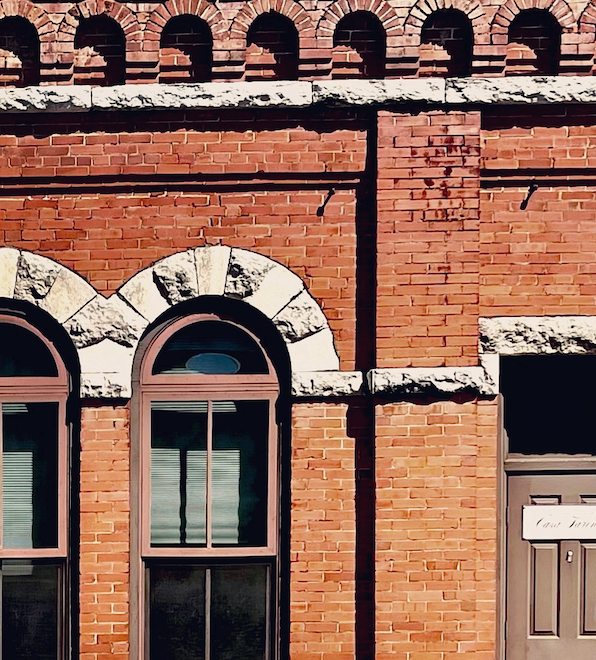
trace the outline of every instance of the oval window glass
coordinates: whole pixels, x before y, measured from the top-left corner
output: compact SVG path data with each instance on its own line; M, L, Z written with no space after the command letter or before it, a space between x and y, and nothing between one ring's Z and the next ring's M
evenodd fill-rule
M196 374L221 375L264 374L268 373L268 365L260 348L252 337L236 326L226 322L206 320L197 322L185 327L168 339L154 362L152 371L152 375L181 375Z
M19 325L11 323L0 323L0 377L58 377L57 366L49 349L41 339L31 332Z

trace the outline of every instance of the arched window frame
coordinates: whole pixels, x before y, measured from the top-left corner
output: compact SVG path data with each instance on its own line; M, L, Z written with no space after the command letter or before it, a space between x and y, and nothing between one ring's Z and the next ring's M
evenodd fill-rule
M72 551L70 533L71 511L71 428L67 413L73 386L72 374L68 371L64 360L51 339L28 321L25 313L7 310L0 313L0 324L18 326L37 338L49 352L56 368L56 376L0 376L0 577L0 598L5 609L5 578L12 571L30 562L35 566L52 566L56 568L56 600L46 602L55 613L56 651L56 660L66 660L71 657L72 627L71 612L76 610L78 599L76 591L77 579L72 580ZM57 452L56 496L57 500L56 533L56 544L46 548L22 547L4 547L3 514L3 474L2 465L5 450L4 431L4 404L33 404L57 404L56 434ZM0 616L0 638L6 637L6 643L10 646L14 639L21 648L36 648L37 638L29 639L29 629L25 627L27 622L20 620L19 637L13 638L7 628L10 624ZM18 589L17 603L24 594L25 601L31 587L24 584L22 589ZM7 660L4 642L0 654L1 660ZM14 346L15 351L19 351L19 346Z
M272 660L278 656L280 625L279 609L280 553L280 429L277 417L277 405L280 394L280 381L269 354L258 337L245 326L231 320L226 316L213 313L196 313L173 319L157 328L146 338L142 356L137 362L137 389L134 396L138 431L133 433L138 449L133 451L137 465L137 476L133 476L133 499L136 503L139 523L136 545L140 553L138 569L133 568L132 587L136 595L135 617L139 623L138 632L132 635L133 650L141 658L149 658L148 604L149 600L149 567L155 565L186 565L190 562L213 567L231 562L236 565L266 562L272 567L267 598L267 659ZM267 525L266 546L175 547L152 547L150 542L151 526L150 512L151 502L150 478L151 426L151 401L208 401L210 419L213 401L265 400L269 401L268 434L267 507ZM267 374L225 375L183 374L152 375L153 365L167 341L184 328L203 321L215 321L230 324L248 335L260 349L267 366Z
M22 327L40 339L49 350L55 362L58 374L53 377L32 376L22 377L0 377L0 404L21 402L26 403L56 402L58 406L58 535L58 543L56 548L4 548L2 542L2 490L0 487L0 559L47 559L62 558L66 560L68 553L68 519L69 499L68 495L69 473L69 445L68 428L66 422L66 409L69 392L69 375L62 359L55 347L38 329L21 318L0 314L0 324L12 324ZM2 469L2 452L0 452L0 484ZM0 414L0 439L2 436L2 418Z

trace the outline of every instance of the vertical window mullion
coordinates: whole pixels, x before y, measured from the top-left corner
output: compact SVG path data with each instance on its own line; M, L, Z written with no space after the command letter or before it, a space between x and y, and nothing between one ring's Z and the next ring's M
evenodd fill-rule
M205 571L205 660L210 660L211 636L211 568L207 567Z
M3 548L4 541L3 520L3 490L4 486L2 476L4 453L4 435L3 420L3 405L0 401L0 549ZM1 616L0 619L0 631L2 630L1 625ZM1 648L0 650L0 660L1 660ZM1 597L0 599L0 606L1 604Z
M212 526L211 522L212 502L212 456L213 434L213 401L209 398L208 403L207 436L207 449L206 472L206 548L212 548Z

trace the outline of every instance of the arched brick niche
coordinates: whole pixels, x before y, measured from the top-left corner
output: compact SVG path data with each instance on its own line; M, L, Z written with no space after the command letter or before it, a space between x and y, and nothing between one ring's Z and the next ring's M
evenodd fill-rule
M280 78L289 76L298 77L304 62L315 47L314 28L309 15L302 6L293 0L252 0L241 9L234 19L229 32L229 45L232 50L231 56L238 61L244 61L244 72L246 79ZM280 37L288 40L286 44L279 44Z
M277 262L254 252L222 246L196 248L170 256L139 272L108 298L100 294L79 275L51 259L32 253L11 248L0 248L0 298L23 300L34 304L50 314L68 333L77 351L81 369L81 395L88 397L129 397L131 393L131 373L134 354L140 339L148 325L177 304L204 296L219 296L244 301L272 321L286 344L293 373L302 373L338 370L339 362L330 328L324 314L299 277Z
M0 4L0 86L13 85L17 86L38 84L42 68L52 67L55 60L54 50L56 38L56 32L53 24L43 8L25 0L17 1L6 0Z
M104 14L81 19L75 34L74 46L75 50L74 59L74 83L108 86L125 83L126 66L125 39L123 30L114 19Z
M374 55L381 52L385 46L384 63L382 67L384 75L396 74L404 55L402 32L399 18L393 7L383 0L338 0L327 8L317 26L317 53L319 59L326 59L328 70L334 65L334 76L345 77L338 67L340 56L343 60L341 64L349 64L350 57L338 55L347 48L351 49L351 57L354 68L353 77L362 77L363 74L356 69L363 54L368 61L373 61ZM365 12L367 16L372 15L373 19L367 19L367 30L362 36L357 34L350 28L355 23L348 17L354 13L362 17ZM378 33L384 36L384 45L382 37L376 41L372 51L371 30L376 31L377 23L380 27ZM353 44L359 41L360 55L354 46L346 46L346 41L350 36L355 37ZM376 72L369 77L379 77ZM340 32L336 34L337 27L341 27ZM378 63L383 58L377 58ZM324 72L319 69L319 74Z
M467 76L471 75L474 39L472 25L468 17L461 11L457 9L442 9L431 14L422 25L419 64L419 76L443 76L448 77Z
M214 78L219 65L228 63L228 24L218 9L211 3L203 0L190 4L181 0L169 0L155 9L147 21L143 36L142 50L136 63L136 76L140 78L152 78L152 70L159 64L159 82L204 82Z
M299 46L299 38L296 28L290 19L276 12L268 12L258 16L250 27L247 36L245 63L245 74L246 80L262 80L266 79L291 80L298 78Z
M561 53L561 26L555 18L547 9L528 9L520 12L509 25L507 50L505 64L505 75L554 75L558 73Z
M131 53L141 51L141 29L135 14L126 5L110 0L88 0L76 5L65 14L58 31L58 45L60 49L58 56L58 68L60 73L55 76L59 79L72 79L75 83L98 84L117 84L113 81L125 82L127 64Z
M386 34L380 21L373 13L366 11L357 11L343 17L337 24L333 37L332 64L332 78L381 78L385 77L386 59Z
M35 28L28 20L19 16L0 18L0 86L26 86L39 84L40 74L40 44L39 37Z
M477 50L477 44L488 41L488 26L483 8L480 3L463 0L438 0L433 3L428 3L424 0L418 0L412 7L405 21L403 42L415 69L409 72L423 76L468 76L480 66L481 52Z
M566 73L580 73L586 70L581 60L586 58L579 53L578 42L577 25L573 12L565 0L529 0L525 2L523 10L514 0L507 0L499 9L492 20L490 38L492 46L498 49L497 57L493 57L495 72L503 72L507 75L523 74L528 75Z
M159 56L159 82L206 82L211 80L212 74L213 46L213 38L208 24L204 20L193 15L186 14L172 17L165 26L161 34Z

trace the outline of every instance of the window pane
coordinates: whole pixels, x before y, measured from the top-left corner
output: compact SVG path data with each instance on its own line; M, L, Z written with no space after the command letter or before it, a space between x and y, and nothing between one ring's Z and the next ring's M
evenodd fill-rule
M212 540L214 545L266 546L267 524L268 425L268 401L245 401L213 402L213 458L212 481Z
M206 492L207 402L182 402L152 402L151 410L151 545L206 544Z
M149 642L151 660L204 660L205 654L205 569L197 567L156 567L150 569Z
M2 561L1 579L2 619L2 658L9 660L56 660L58 656L59 638L58 633L61 586L61 567L54 565L38 565L24 561L6 561Z
M267 363L258 345L248 334L232 324L216 321L202 321L185 327L167 340L154 363L152 374L228 374L268 374Z
M4 548L56 548L58 543L58 403L2 403L2 524L2 539Z
M11 323L0 323L0 377L16 377L33 376L56 377L58 373L55 362L48 348L36 335L22 327Z
M268 598L267 577L268 567L256 565L252 566L219 567L211 569L211 660L263 660L267 653L267 602Z

